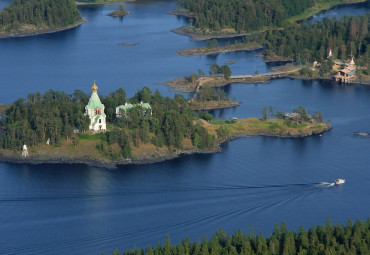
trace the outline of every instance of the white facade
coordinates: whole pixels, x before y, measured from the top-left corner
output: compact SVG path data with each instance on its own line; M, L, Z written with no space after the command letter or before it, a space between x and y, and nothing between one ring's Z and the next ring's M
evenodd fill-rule
M97 93L98 88L94 81L94 84L92 88L92 94L89 100L89 102L87 106L86 104L85 111L85 115L89 115L90 121L89 129L95 131L106 131L106 116L104 112L104 106L101 102L99 97Z

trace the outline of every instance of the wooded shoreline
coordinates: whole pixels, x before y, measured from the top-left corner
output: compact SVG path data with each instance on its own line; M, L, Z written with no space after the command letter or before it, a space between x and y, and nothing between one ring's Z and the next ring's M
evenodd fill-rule
M308 127L304 129L292 128L288 128L284 131L275 129L265 128L250 128L250 124L254 125L254 123L270 124L276 122L276 119L271 119L264 123L258 119L254 118L236 120L237 122L236 127L240 127L240 130L232 132L228 138L217 140L215 146L209 149L199 149L192 146L184 147L184 149L177 149L173 150L169 149L159 150L154 147L152 153L146 153L138 157L116 161L105 158L98 159L90 155L77 156L73 153L66 155L46 155L34 154L30 151L30 156L26 158L21 157L21 151L16 152L12 150L6 150L0 149L0 162L8 163L27 164L82 164L90 166L95 166L106 168L116 168L123 165L144 164L149 164L161 162L177 158L185 155L214 153L222 151L221 145L224 143L240 137L261 136L281 138L291 138L298 139L309 136L321 134L331 129L330 125L322 123L313 125L308 123ZM41 145L45 147L49 145Z
M72 29L78 27L83 24L87 22L89 22L85 19L82 20L76 24L65 27L52 29L48 29L40 30L25 32L18 33L4 34L0 34L0 39L14 38L25 37L34 36L38 35L55 33Z
M240 37L257 33L264 32L269 29L264 29L260 31L242 31L238 32L233 29L222 29L218 31L207 30L197 29L193 26L182 26L171 31L177 34L190 37L192 41L200 41L214 39L230 38L235 37ZM293 16L287 19L287 22L290 23L298 22L306 20L317 14L324 12L339 6L352 5L366 2L366 0L356 0L342 1L338 0L330 3L323 3L321 2L311 8L308 9L303 13L299 15ZM195 14L185 9L176 9L168 12L168 14L186 17L189 18L194 18L197 16ZM273 28L275 29L281 30L285 29L281 27L279 28Z

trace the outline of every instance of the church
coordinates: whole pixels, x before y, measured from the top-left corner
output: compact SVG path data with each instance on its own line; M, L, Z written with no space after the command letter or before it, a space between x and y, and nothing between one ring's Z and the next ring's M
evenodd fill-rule
M356 66L354 61L352 57L351 62L347 64L347 63L344 64L344 68L338 71L336 75L334 75L335 82L336 81L346 83L350 82L356 79Z
M92 94L90 98L88 103L85 108L85 115L89 116L90 122L89 129L95 131L106 131L106 116L104 112L104 110L105 106L101 103L100 99L97 93L98 88L94 80L94 84L91 89L92 89Z

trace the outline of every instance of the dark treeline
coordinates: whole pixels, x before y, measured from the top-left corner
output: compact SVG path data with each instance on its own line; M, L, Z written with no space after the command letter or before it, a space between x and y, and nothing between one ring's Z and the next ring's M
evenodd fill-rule
M37 93L28 95L27 99L20 99L14 102L6 112L6 114L0 124L5 130L0 139L1 148L8 149L20 148L25 143L31 147L43 142L50 138L50 144L59 145L63 139L67 139L72 136L74 127L80 130L87 130L90 122L88 117L83 115L85 104L84 92L77 90L74 96L63 93L50 90L44 94ZM79 95L83 95L82 99Z
M209 86L210 85L204 85L200 87L199 91L196 96L196 100L201 101L229 101L229 99L224 91L224 90Z
M361 59L363 65L368 62L370 50L369 20L370 14L362 16L356 16L352 17L346 16L339 20L326 18L319 22L316 22L310 25L305 23L287 28L283 30L275 30L266 32L263 34L253 36L247 39L254 41L259 41L266 44L266 54L269 55L275 54L281 56L294 58L298 62L311 62L315 59L321 61L327 58L330 48L332 51L333 57L345 60L353 56L356 59Z
M9 6L4 8L0 13L0 30L4 30L8 32L17 31L24 25L33 25L37 27L44 27L46 26L51 28L62 27L75 24L82 19L74 0L13 0Z
M158 147L166 146L179 149L183 148L183 140L186 138L190 139L196 147L201 149L214 147L215 137L209 134L205 128L199 125L193 123L198 117L191 109L188 102L183 96L178 94L172 99L168 97L163 97L157 89L153 94L149 88L145 87L139 91L130 99L126 100L123 94L124 90L120 89L104 98L101 98L107 109L107 120L115 124L115 127L106 133L106 141L108 145L118 143L121 148L121 152L112 152L105 145L105 140L98 145L98 149L107 156L111 156L114 159L118 159L121 155L126 158L131 156L131 145L138 147L142 144L151 143ZM109 110L108 107L112 109L121 104L127 102L134 104L138 104L138 106L132 108L120 117L116 118L115 114L108 115ZM152 116L148 110L139 106L141 102L150 104L152 108Z
M227 1L223 0L179 0L178 7L186 9L195 15L194 25L199 28L208 28L216 31L225 28L233 28L237 31L252 31L266 27L277 26L281 26L286 18L302 13L308 8L313 6L314 2L313 0L251 0L231 0Z
M156 248L148 247L145 251L142 249L136 249L125 251L122 255L225 255L252 255L256 254L265 255L276 255L280 254L285 255L351 255L369 254L370 250L370 218L363 222L358 220L354 225L350 219L346 226L338 223L333 226L328 219L326 226L314 226L310 229L306 230L301 227L298 233L294 231L288 231L285 222L279 226L275 225L274 230L270 237L266 239L262 234L254 235L252 227L249 235L245 234L240 231L236 231L230 236L224 231L220 229L211 237L208 242L204 235L201 242L191 242L187 237L177 245L172 245L168 237L163 245L158 244ZM112 254L117 255L120 254L116 249Z
M131 99L126 99L126 92L121 88L104 97L100 96L102 102L105 106L106 118L108 122L112 124L106 133L100 135L101 141L98 148L102 153L115 159L123 155L125 158L131 156L131 145L137 147L141 144L151 143L158 147L166 146L181 149L185 138L190 139L197 148L209 148L214 145L215 137L209 134L205 128L193 123L198 117L191 109L187 100L181 95L175 95L174 99L162 96L157 89L154 93L146 87L140 90ZM84 115L84 109L90 96L77 89L72 96L61 92L49 91L44 94L31 94L25 99L19 99L10 106L1 122L0 126L4 131L0 137L0 146L4 149L20 149L25 142L29 147L45 142L50 137L50 144L58 146L64 140L81 136L86 138L85 134L76 135L73 131L77 129L82 133L87 130L90 122L89 118ZM125 112L120 118L115 115L115 108L127 102L138 105ZM140 106L140 102L151 103L152 113ZM118 152L112 152L108 145L118 144L122 150Z

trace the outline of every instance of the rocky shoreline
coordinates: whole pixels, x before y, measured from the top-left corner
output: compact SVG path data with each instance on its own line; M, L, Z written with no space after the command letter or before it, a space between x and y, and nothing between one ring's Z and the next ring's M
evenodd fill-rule
M231 108L235 107L240 106L240 102L226 101L197 101L195 100L191 102L191 107L192 109L197 111L200 110L215 110L222 109Z
M249 33L244 33L228 32L224 32L208 34L204 34L204 35L191 31L193 28L189 26L183 26L176 29L171 30L171 32L173 32L177 34L190 37L192 41L201 41L213 39L229 38L245 36L251 34Z
M16 153L12 151L6 151L0 150L0 162L8 163L27 164L31 164L35 165L40 164L81 164L98 167L109 168L116 168L123 165L146 164L156 163L177 158L183 155L202 154L221 152L221 145L226 142L242 137L261 136L281 138L288 138L297 139L309 136L321 134L331 129L330 125L322 124L314 129L308 128L302 131L293 129L289 130L272 130L268 128L261 128L258 130L250 129L246 126L236 133L231 133L230 136L224 139L216 141L216 145L209 149L186 148L181 150L169 150L165 152L161 152L156 154L150 153L131 159L120 160L116 161L104 158L97 159L90 156L59 156L55 155L51 156L33 156L31 153L30 157L26 158L21 157L21 153ZM248 122L259 120L257 119L245 119L243 120L237 120L242 122L244 121Z
M87 157L80 157L82 158L74 157L40 157L40 158L31 156L27 158L23 158L20 154L3 154L0 150L0 162L4 163L27 164L35 165L46 164L83 164L89 166L100 167L110 169L114 169L120 166L126 165L149 164L157 163L177 158L182 155L201 154L213 153L218 152L221 150L219 146L206 150L178 150L174 152L162 155L154 158L152 157L144 157L140 158L123 160L115 161L107 159L103 159L97 160L93 158Z
M194 48L178 51L178 54L182 56L192 56L207 55L223 53L231 52L244 51L253 51L258 49L262 49L264 47L260 44L256 43L238 43L240 44L235 44L223 46L212 48L203 47L199 48Z
M165 161L174 159L180 157L184 155L201 154L217 153L222 151L221 146L224 143L239 138L244 137L261 136L281 138L291 138L296 139L303 138L308 136L320 134L330 129L331 128L318 132L314 132L314 131L310 134L299 135L281 134L267 134L262 132L254 134L249 132L244 132L237 135L233 135L226 139L218 142L216 146L210 149L204 150L197 149L189 150L177 150L174 152L154 158L147 158L145 157L141 158L124 160L116 161L105 159L107 160L98 160L91 158L66 158L62 157L46 158L39 158L33 157L23 158L19 155L15 154L9 155L5 155L0 152L0 162L6 163L25 164L37 165L44 164L83 164L89 166L100 167L110 169L114 169L120 166L128 165L149 164L157 163Z
M76 24L69 26L61 28L52 29L48 29L35 31L24 32L20 33L6 34L0 34L0 39L13 38L23 37L34 36L38 35L54 33L72 29L77 27L87 22L87 21L88 20L84 19L82 20Z

